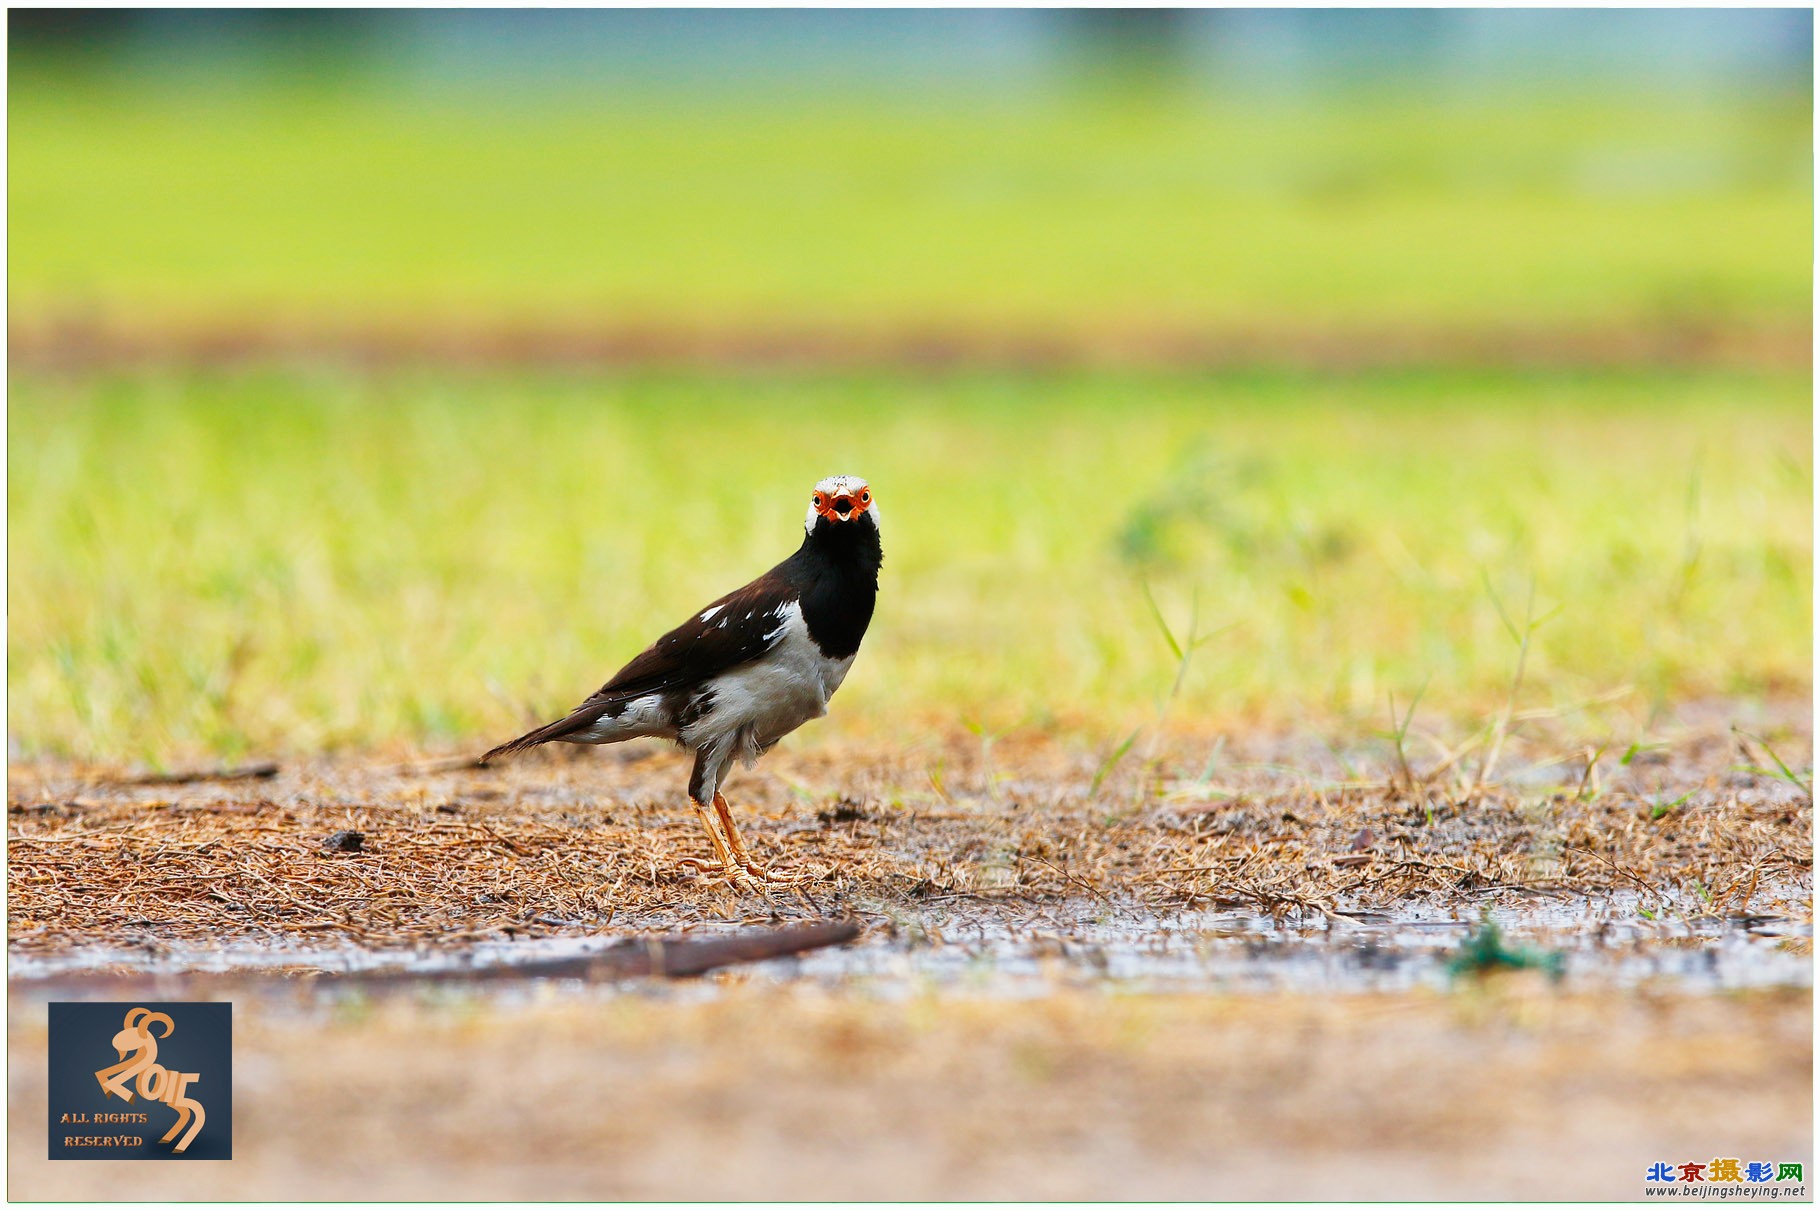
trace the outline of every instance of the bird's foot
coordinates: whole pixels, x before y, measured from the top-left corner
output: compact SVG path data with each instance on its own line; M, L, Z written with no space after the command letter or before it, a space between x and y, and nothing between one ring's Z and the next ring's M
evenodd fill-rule
M695 858L685 858L678 861L679 866L695 874L708 883L736 883L749 888L755 887L762 890L766 884L766 875L762 869L755 872L735 862Z
M753 861L743 863L743 869L752 877L774 887L794 887L815 881L826 876L824 871L817 869L807 869L802 867L768 868Z
M794 867L782 868L767 867L755 861L739 862L735 861L723 862L710 859L686 858L679 861L678 866L710 883L736 883L749 888L791 888L816 881L826 876L825 870Z

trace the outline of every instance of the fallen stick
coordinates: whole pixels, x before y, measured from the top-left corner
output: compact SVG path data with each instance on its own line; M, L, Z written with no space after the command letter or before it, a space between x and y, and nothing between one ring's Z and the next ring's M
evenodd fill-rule
M862 932L860 924L851 920L819 920L780 927L755 927L716 935L658 934L625 938L589 954L467 967L397 968L350 972L304 971L293 967L274 971L192 972L177 970L123 972L119 970L65 971L41 978L15 977L8 982L11 990L50 994L106 991L113 994L197 995L262 984L273 990L303 980L350 987L403 989L414 985L555 978L607 981L642 977L689 978L726 966L757 962L850 942ZM300 953L298 967L307 964L308 956Z
M595 981L643 977L688 978L721 967L762 961L849 942L861 933L859 924L849 920L823 920L788 926L744 929L733 933L694 937L686 934L627 938L591 954L472 967L426 971L399 970L359 972L339 977L348 982L394 984L427 981L511 980L533 978L572 978Z
M247 766L146 775L117 781L112 784L141 786L190 784L199 782L265 779L276 776L280 771L280 765L269 762Z
M432 759L407 763L387 768L381 771L398 776L426 775L465 770L493 771L498 767L484 764L475 756L458 756Z

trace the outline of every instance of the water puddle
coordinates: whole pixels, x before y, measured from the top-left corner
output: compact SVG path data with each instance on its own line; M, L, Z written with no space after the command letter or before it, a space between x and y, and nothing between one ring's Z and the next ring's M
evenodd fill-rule
M886 998L938 992L1023 998L1069 988L1098 988L1125 993L1371 992L1446 987L1466 938L1489 918L1513 950L1550 958L1565 985L1614 988L1660 983L1688 993L1779 986L1812 987L1811 922L1776 915L1652 917L1647 900L1617 895L1596 900L1562 899L1473 913L1430 910L1359 912L1291 921L1233 912L1155 912L1092 900L1073 901L1024 920L961 912L870 918L857 941L826 935L818 948L780 958L753 951L699 962L760 984L802 981ZM236 989L307 990L311 997L366 994L377 988L464 988L507 999L536 988L621 990L651 969L624 961L651 940L613 933L426 946L413 950L247 944L203 947L153 943L12 956L9 975L13 991L45 996L127 980L155 981L160 988L230 981ZM675 954L708 952L755 931L734 924L706 924L663 935ZM661 968L656 973L695 974L697 969Z

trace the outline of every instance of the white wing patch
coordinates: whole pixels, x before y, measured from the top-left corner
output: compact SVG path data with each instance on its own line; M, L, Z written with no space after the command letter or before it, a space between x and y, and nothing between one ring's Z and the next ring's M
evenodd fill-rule
M807 638L807 626L803 623L801 605L797 602L789 602L781 607L771 615L775 627L765 634L763 640L768 646L774 643L795 625L802 630L804 637Z
M721 612L724 606L718 605L714 605L702 612L699 616L699 620L705 623L711 620L715 614Z

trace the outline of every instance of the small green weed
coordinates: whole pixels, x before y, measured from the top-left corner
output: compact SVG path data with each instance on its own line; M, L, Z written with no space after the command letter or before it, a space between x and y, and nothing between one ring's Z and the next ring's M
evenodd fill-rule
M1565 955L1559 951L1546 951L1528 947L1512 947L1507 945L1499 928L1487 912L1478 927L1470 932L1456 951L1447 968L1451 979L1478 978L1503 970L1541 970L1558 982L1565 975Z

